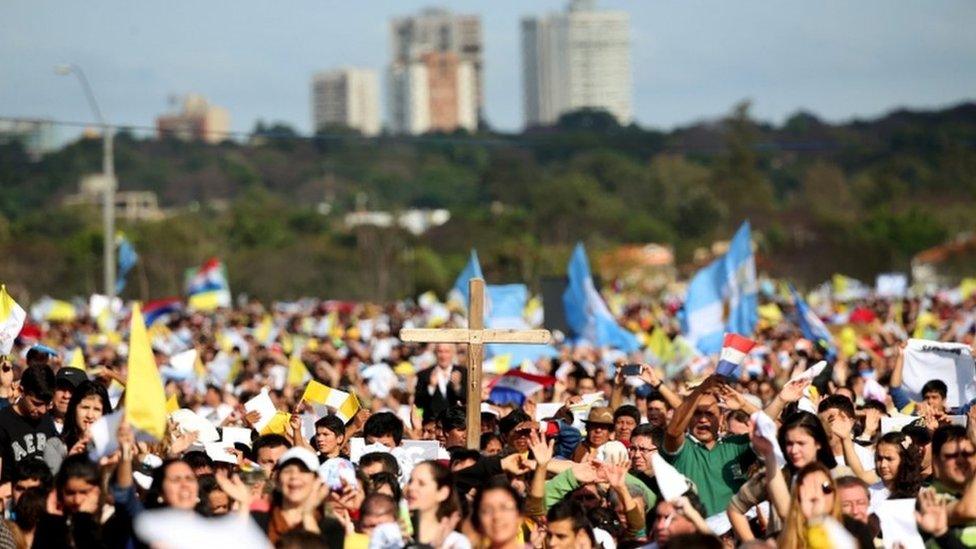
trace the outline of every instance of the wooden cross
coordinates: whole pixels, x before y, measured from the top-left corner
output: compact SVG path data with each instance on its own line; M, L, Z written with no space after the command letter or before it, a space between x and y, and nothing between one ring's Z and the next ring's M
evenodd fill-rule
M468 328L424 329L401 329L399 338L405 342L442 343L468 343L467 366L466 409L467 415L467 445L469 449L480 450L481 420L482 369L485 343L549 344L551 333L547 330L484 329L485 286L484 279L472 277L469 281Z

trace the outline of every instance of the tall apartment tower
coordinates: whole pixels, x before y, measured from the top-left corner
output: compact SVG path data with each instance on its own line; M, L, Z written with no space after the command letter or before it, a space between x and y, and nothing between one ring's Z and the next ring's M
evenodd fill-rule
M315 131L330 127L346 127L360 131L363 135L370 136L377 135L380 130L379 97L379 79L375 70L356 68L344 68L316 74L313 78L312 87L312 101L313 127Z
M478 16L456 15L441 9L428 9L415 16L394 19L391 24L392 58L390 69L389 92L391 127L395 132L416 134L428 131L451 131L462 128L472 131L477 129L483 103L482 52L481 24Z
M630 57L629 16L625 11L597 11L594 0L572 0L565 12L551 14L541 18L526 17L522 21L523 92L525 127L552 125L563 113L586 107L607 109L622 125L632 122L632 83Z

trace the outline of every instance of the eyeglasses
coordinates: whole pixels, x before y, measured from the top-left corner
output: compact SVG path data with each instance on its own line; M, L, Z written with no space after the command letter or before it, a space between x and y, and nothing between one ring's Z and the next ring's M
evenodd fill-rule
M641 447L633 445L628 448L629 453L638 453L636 452L645 453L649 453L653 452L657 450L657 448L651 447Z

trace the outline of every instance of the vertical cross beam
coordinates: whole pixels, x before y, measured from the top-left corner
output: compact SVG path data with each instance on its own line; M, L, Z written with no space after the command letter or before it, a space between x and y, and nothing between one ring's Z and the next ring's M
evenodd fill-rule
M482 385L482 370L484 358L484 345L481 337L484 326L484 307L485 303L484 280L480 278L471 278L469 282L468 327L471 332L468 349L466 401L467 421L467 448L480 450L481 422L480 409Z

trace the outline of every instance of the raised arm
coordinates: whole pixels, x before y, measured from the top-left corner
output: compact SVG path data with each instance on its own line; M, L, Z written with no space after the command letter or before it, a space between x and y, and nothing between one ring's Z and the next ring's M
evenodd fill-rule
M905 345L903 341L898 348L898 353L895 364L890 377L889 386L892 388L896 388L901 387L903 380L904 357Z
M786 406L791 403L797 401L801 398L806 387L810 385L811 380L791 380L786 383L777 395L766 407L764 411L770 418L777 420Z
M642 366L641 379L651 386L651 388L660 393L667 403L673 409L677 409L682 405L683 399L661 380L655 369L649 365L645 364Z
M751 430L751 442L756 453L763 457L765 465L765 472L768 498L772 507L781 518L786 519L790 504L790 494L788 486L777 463L772 442L761 436L756 425L752 421Z
M677 452L682 446L685 440L685 434L694 414L696 408L701 397L716 386L718 382L717 378L713 376L708 378L694 390L691 394L675 411L671 421L668 425L664 439L664 450L671 453Z
M845 416L844 414L836 414L829 426L832 433L839 437L842 442L844 460L858 478L871 485L880 481L880 478L872 471L865 470L855 450L855 446L851 434L853 428L854 420Z

